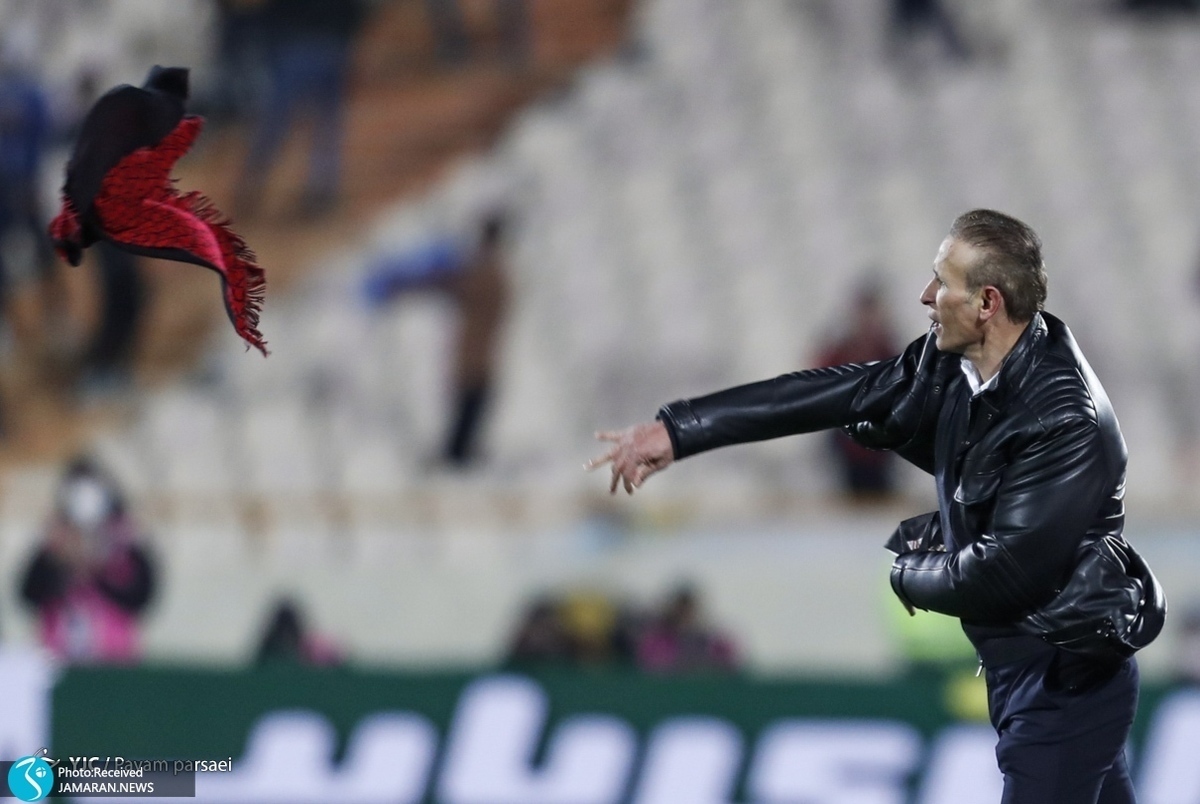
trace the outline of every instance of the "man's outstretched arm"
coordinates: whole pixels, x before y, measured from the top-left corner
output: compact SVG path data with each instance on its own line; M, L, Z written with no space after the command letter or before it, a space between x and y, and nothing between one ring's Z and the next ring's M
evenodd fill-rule
M622 482L630 495L644 480L676 460L720 447L863 423L874 424L876 431L870 441L871 447L895 449L908 444L926 419L935 420L937 410L929 411L926 404L934 374L935 352L933 338L928 334L912 342L903 354L889 360L795 372L662 406L656 420L622 430L597 433L596 438L616 445L585 465L589 470L611 462L613 494Z

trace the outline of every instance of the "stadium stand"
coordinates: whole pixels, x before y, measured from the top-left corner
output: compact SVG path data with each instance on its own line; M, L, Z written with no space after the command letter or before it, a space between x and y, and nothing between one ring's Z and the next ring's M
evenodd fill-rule
M200 627L186 644L175 632L206 617L251 628L250 602L267 598L272 582L293 576L339 616L358 655L386 659L489 657L537 573L515 569L521 549L555 555L555 532L606 545L623 538L622 515L645 530L813 515L821 550L837 552L833 536L888 527L868 513L839 520L821 496L834 488L816 438L735 449L655 478L655 490L614 513L604 498L605 482L578 469L593 452L592 431L649 416L662 401L806 366L865 266L879 266L903 333L920 334L927 324L917 298L938 242L956 213L976 205L1003 209L1031 222L1045 238L1051 276L1050 308L1070 322L1108 387L1131 444L1130 500L1188 510L1192 478L1181 470L1199 432L1191 404L1197 389L1196 238L1200 225L1200 97L1186 79L1200 67L1200 30L1194 22L1134 23L1094 3L1046 4L1009 0L966 12L967 29L1004 45L966 64L930 63L902 71L883 57L875 5L775 0L647 0L621 53L582 68L567 85L523 108L489 149L484 134L462 135L472 150L436 181L372 214L369 230L352 240L305 242L305 264L272 292L261 324L274 352L264 363L227 336L209 339L194 371L143 393L132 424L95 432L89 445L153 511L180 561L179 593L161 614L151 649L228 656L241 649L237 635ZM517 217L510 258L516 286L500 386L487 430L487 462L477 471L459 474L430 464L447 404L448 312L436 297L413 297L370 311L360 293L370 259L445 236L465 238L475 220L499 203ZM748 571L717 588L717 606L729 602L753 663L768 667L808 660L881 665L887 657L841 641L801 657L771 595L786 586L783 569L772 583ZM26 522L53 474L35 467L10 469L3 500L9 534ZM672 563L660 555L640 575L632 547L601 574L649 591ZM320 590L341 559L358 586L413 584L377 599ZM208 604L185 596L230 562L245 562L228 598ZM405 633L382 635L349 624L353 614L387 599ZM446 581L463 595L447 618L423 623L416 612L439 606L436 584ZM875 629L870 599L848 614L849 632ZM550 574L568 574L569 556L533 564ZM781 561L791 568L809 559L804 547ZM916 500L929 491L907 476ZM869 553L861 538L845 549ZM493 559L509 571L487 573Z

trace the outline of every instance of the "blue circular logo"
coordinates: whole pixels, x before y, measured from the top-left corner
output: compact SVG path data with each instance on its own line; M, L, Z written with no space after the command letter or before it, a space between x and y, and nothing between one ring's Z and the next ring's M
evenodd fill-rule
M45 799L53 789L54 774L52 766L41 756L26 756L15 761L9 771L7 780L10 791L18 799L25 802L36 802Z

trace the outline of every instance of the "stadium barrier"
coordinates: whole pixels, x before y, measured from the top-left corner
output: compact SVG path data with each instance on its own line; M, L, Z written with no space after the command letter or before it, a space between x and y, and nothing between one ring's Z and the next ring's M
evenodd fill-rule
M64 671L46 688L51 755L150 759L231 760L232 771L197 773L196 794L204 801L373 802L445 802L449 804L565 804L796 801L938 804L992 804L1000 799L992 730L983 719L982 688L970 672L957 676L920 675L887 681L753 678L742 676L658 677L618 671L468 672L396 672L346 668L316 669L289 666L246 670L167 668L78 668ZM1144 804L1200 803L1200 765L1194 758L1200 739L1200 688L1146 685L1129 751ZM36 673L0 681L11 701L25 683L29 695L37 696ZM0 743L9 752L36 749L11 746L14 735L37 733L6 720Z

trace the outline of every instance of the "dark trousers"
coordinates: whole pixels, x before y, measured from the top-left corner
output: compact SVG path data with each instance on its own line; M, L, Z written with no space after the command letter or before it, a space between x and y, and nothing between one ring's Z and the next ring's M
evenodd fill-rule
M1134 804L1136 799L1123 752L1137 708L1139 670L1133 658L1112 666L1098 666L1090 660L1060 650L1033 637L1013 637L976 644L986 667L990 717L998 733L997 760L1005 781L1002 804Z
M85 356L86 368L100 374L130 370L146 298L145 284L134 256L104 241L96 244L102 293L100 322Z

